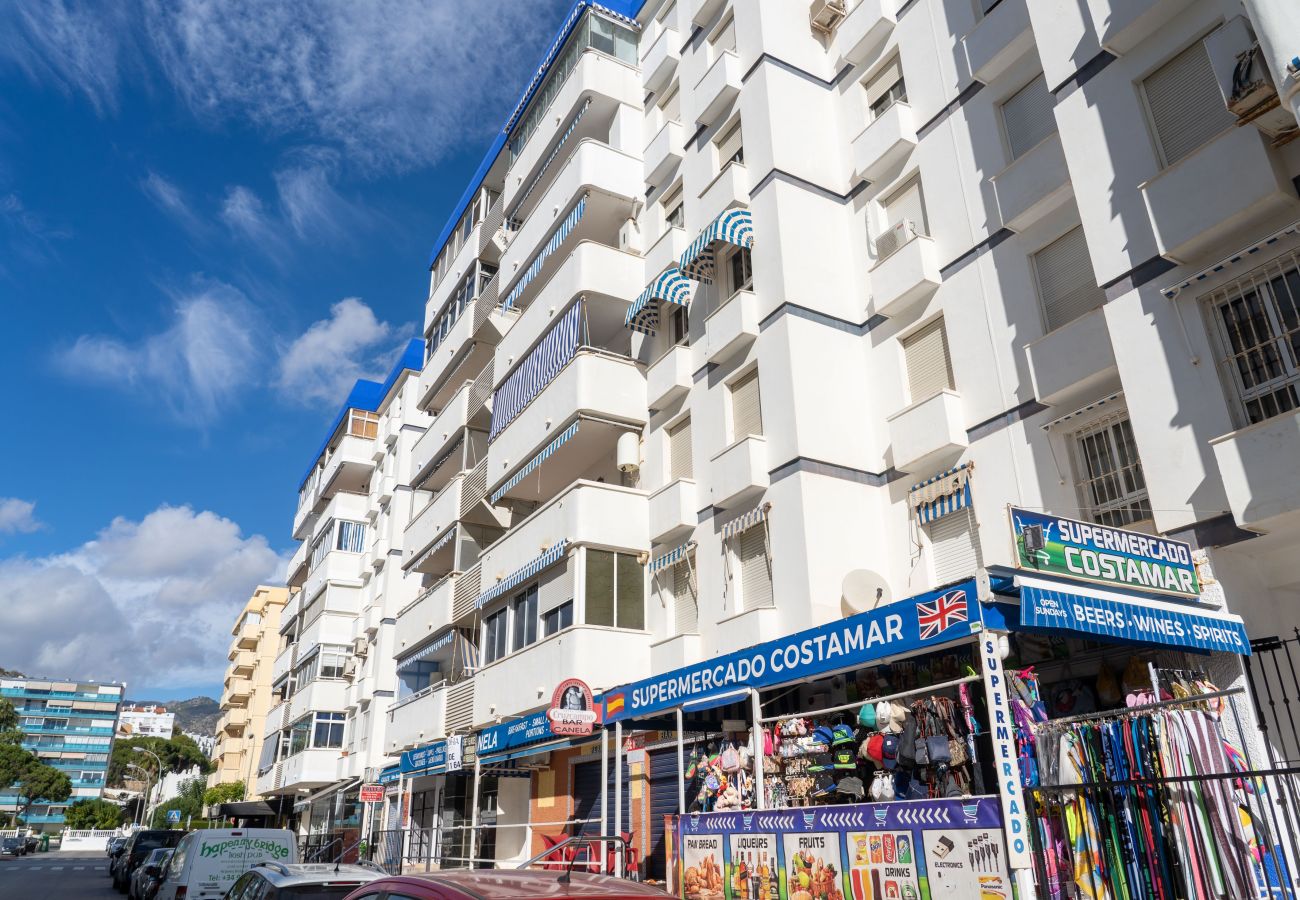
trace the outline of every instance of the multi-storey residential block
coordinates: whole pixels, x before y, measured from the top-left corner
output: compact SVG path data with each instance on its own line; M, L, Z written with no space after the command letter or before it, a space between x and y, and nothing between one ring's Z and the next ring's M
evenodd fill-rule
M244 782L247 799L255 799L257 763L261 756L266 716L272 705L272 671L281 645L280 628L282 612L288 600L288 589L259 584L234 623L223 692L220 701L222 712L215 739L208 737L206 743L215 767L208 777L209 786L225 783Z
M310 647L334 643L329 671L342 676L355 638L368 668L384 653L396 672L344 686L309 672L318 694L283 719L280 760L264 758L267 791L334 791L365 772L336 758L345 741L383 771L390 798L371 830L401 833L390 854L441 866L522 860L562 829L591 833L603 824L634 832L645 875L664 875L663 815L682 803L671 718L642 724L637 762L609 770L596 741L561 739L540 713L569 678L587 683L622 726L624 686L761 646L862 610L864 584L874 606L1001 572L1006 590L1021 559L1008 506L1186 541L1201 552L1201 608L1213 620L1262 638L1293 628L1300 583L1299 213L1294 11L1278 0L1228 0L1055 3L1020 0L630 0L600 4L579 0L433 247L423 355L404 379L397 451L377 446L383 398L351 399L302 488L288 636L276 675L288 693ZM748 698L731 692L677 705L677 719L715 736L723 724L685 716ZM336 520L357 523L348 547L371 547L370 576L330 528ZM311 815L331 828L361 820L344 791L329 814ZM1244 688L1240 659L1215 660L1219 681ZM1095 655L1078 664L1093 679L1106 664ZM1148 595L1139 601L1153 615L1174 614Z
M38 803L30 808L25 821L27 826L40 831L57 831L61 829L67 804L83 798L99 798L103 793L111 748L125 685L120 683L74 682L31 678L0 678L0 695L14 706L19 717L19 728L24 734L22 746L47 764L66 773L72 782L72 795L67 801L59 803ZM9 817L20 800L11 788L0 789L0 816Z
M175 722L175 714L170 712L162 704L140 704L127 702L123 704L119 712L117 730L117 737L155 737L167 739L172 738Z

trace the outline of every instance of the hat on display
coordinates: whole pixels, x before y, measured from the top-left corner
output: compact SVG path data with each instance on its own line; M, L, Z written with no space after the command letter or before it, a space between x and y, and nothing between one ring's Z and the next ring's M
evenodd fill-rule
M856 776L842 778L836 786L836 792L843 794L859 799L865 798L865 788L861 779Z
M878 765L883 765L883 753L882 755L884 736L878 733L868 738L866 744L866 749L867 757L873 762Z
M882 736L881 751L881 757L883 766L888 769L892 769L896 768L898 759L899 737L894 734L886 734Z
M873 704L867 703L862 706L858 713L858 721L861 726L870 729L876 728L876 710Z
M891 712L891 707L889 701L881 701L876 704L875 710L876 722L876 727L883 729L889 720Z
M812 735L816 743L822 744L828 747L834 742L835 736L833 731L830 727L824 726L817 726L814 730Z
M910 714L909 709L903 704L896 701L890 704L890 709L888 720L880 719L878 710L878 725L881 731L900 735Z
M834 726L832 730L832 738L831 743L832 747L838 747L844 745L852 744L855 740L855 736L853 728L846 724L841 723Z

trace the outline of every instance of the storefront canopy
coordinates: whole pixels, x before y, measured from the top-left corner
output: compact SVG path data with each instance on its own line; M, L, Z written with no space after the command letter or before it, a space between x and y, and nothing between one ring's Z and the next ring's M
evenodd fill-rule
M753 243L753 221L751 212L747 209L733 208L723 212L708 226L701 233L679 259L679 269L687 278L706 283L711 282L714 275L716 260L715 243L722 242L746 249L751 248Z
M410 776L436 774L445 772L447 760L447 740L441 740L402 753L399 764L399 773Z

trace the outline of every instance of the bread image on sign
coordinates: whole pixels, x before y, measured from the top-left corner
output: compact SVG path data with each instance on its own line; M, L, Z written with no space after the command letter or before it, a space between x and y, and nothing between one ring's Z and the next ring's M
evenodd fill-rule
M547 715L552 733L556 735L573 736L586 736L592 734L600 718L591 690L585 682L577 678L564 680L556 688Z

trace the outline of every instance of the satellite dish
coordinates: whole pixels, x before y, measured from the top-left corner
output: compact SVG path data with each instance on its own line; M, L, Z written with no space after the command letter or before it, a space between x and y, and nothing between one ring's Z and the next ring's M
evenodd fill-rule
M892 602L892 593L888 584L882 575L872 570L858 569L850 572L843 578L841 605L844 616L849 616L869 611Z

